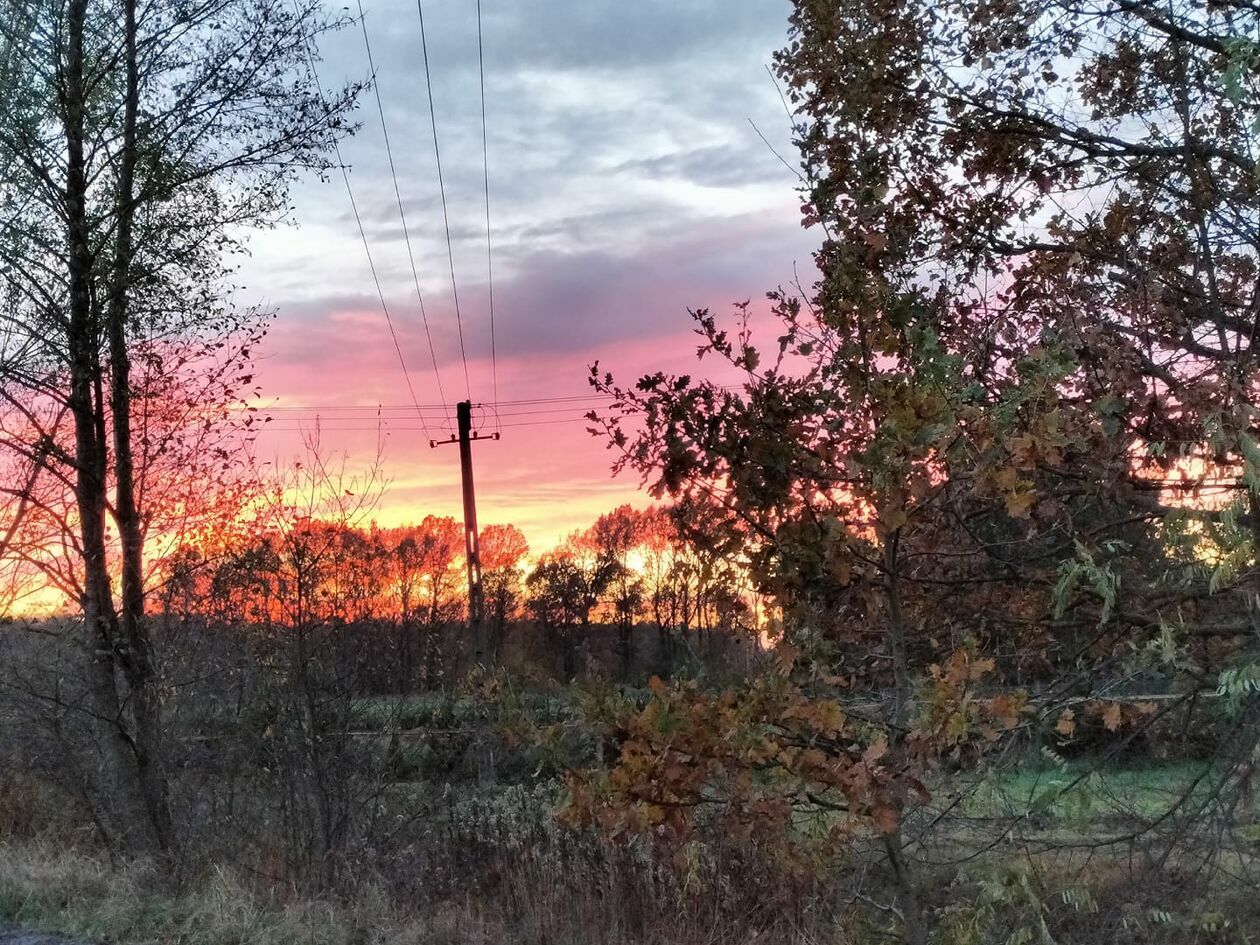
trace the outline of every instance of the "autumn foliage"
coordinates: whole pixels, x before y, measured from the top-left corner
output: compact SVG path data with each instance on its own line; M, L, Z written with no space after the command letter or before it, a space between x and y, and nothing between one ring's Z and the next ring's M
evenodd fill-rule
M590 417L618 454L617 467L642 474L697 546L745 563L755 587L782 606L782 651L792 653L777 680L732 697L663 690L630 722L617 768L581 786L579 808L594 817L685 832L715 806L749 824L791 827L804 811L833 810L832 833L882 833L907 939L922 943L929 934L905 851L938 821L912 815L956 769L982 769L1030 730L1069 750L1086 717L1121 749L1172 712L1191 725L1195 701L1255 663L1247 625L1256 572L1256 254L1256 44L1239 26L1256 16L1247 5L880 1L843 5L800 0L776 66L801 152L803 222L819 231L816 282L768 293L768 315L745 302L726 320L704 309L693 313L701 352L743 375L734 389L688 375L650 374L627 386L596 365L590 381L615 403ZM1109 693L1154 681L1162 702L1106 698ZM1252 765L1253 738L1220 746L1230 764Z

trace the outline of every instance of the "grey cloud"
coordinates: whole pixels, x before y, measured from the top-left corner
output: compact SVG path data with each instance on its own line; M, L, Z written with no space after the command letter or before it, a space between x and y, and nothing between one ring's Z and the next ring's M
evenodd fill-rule
M563 254L541 254L522 266L523 276L498 290L500 350L520 353L580 351L615 342L672 333L689 327L686 311L688 307L722 308L741 299L759 297L779 280L789 279L794 261L808 259L814 237L785 221L767 221L763 227L752 220L701 220L692 230L630 256L604 251ZM729 239L733 230L743 230L736 239Z
M722 146L710 146L652 158L638 159L624 162L617 167L617 171L637 173L655 179L680 179L708 187L737 187L748 184L791 181L783 176L788 172L767 147L762 161L752 160L745 150Z
M786 38L786 20L791 7L783 0L641 0L629 4L623 0L500 0L482 3L484 40L488 60L506 67L586 67L647 65L676 59L704 50L727 48L735 44L771 40L781 45ZM428 3L424 9L431 65L435 68L461 64L466 70L474 60L464 54L475 50L476 34L474 4ZM379 61L419 60L419 21L412 0L377 0L365 6Z
M621 254L607 250L563 253L542 251L523 261L519 276L495 286L497 346L500 358L584 352L617 343L677 333L689 327L687 308L723 308L742 299L755 298L792 277L793 263L807 261L816 237L787 221L739 218L701 221L688 231L660 241L638 252ZM308 321L314 329L299 342L298 358L318 352L334 336L326 319L330 313L353 310L369 313L379 311L379 299L364 295L338 295L284 306L280 316ZM461 310L469 357L482 358L488 350L486 285L480 283L461 285ZM454 308L448 291L426 298L426 308L440 364L452 368L459 356ZM401 292L388 300L410 363L427 364L428 352L414 301Z
M490 168L501 354L581 350L685 328L685 309L754 297L790 275L792 261L806 259L814 238L801 232L791 196L795 182L746 123L750 116L791 161L786 115L762 66L786 35L787 0L645 0L641 2L484 0ZM415 259L436 344L444 364L458 358L445 238L414 0L371 0L367 7L381 92ZM429 0L425 8L451 234L471 357L485 347L485 246L480 116L473 4ZM323 317L333 311L379 309L342 183L337 174L328 182L307 181L294 189L297 220L320 227L319 253L281 246L251 274L248 283L273 299L283 318L309 325L304 351L337 342ZM361 106L362 130L342 148L375 264L411 360L427 358L375 102L370 91ZM326 39L320 77L326 86L367 74L360 33L353 27ZM695 187L721 188L732 209L703 205ZM762 219L736 209L775 205Z

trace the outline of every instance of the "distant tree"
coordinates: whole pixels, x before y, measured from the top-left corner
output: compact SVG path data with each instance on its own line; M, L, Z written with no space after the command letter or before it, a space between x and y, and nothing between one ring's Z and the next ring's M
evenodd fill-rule
M666 661L672 660L678 641L691 630L745 632L754 629L749 620L757 595L749 580L749 570L740 558L710 553L699 536L706 534L704 510L690 505L668 506L657 505L641 513L636 551L641 559L640 575L646 607L661 636L661 650Z
M589 629L592 614L599 605L615 578L619 564L607 554L590 554L590 545L581 533L574 533L558 548L544 554L526 578L526 585L529 594L527 605L533 617L550 634L554 647L561 651L564 674L571 678L577 671L575 631Z
M492 631L492 647L497 650L508 621L515 617L520 607L523 578L522 566L529 552L528 543L522 531L514 525L490 524L482 529L479 538L482 568L482 576L486 606L486 616Z
M623 673L629 673L632 655L632 630L643 599L643 586L637 570L632 566L631 557L641 543L643 532L642 514L626 503L600 516L583 537L593 548L599 559L612 562L613 566L609 580L608 595L615 624L618 630L619 647Z
M416 559L427 598L427 619L431 627L451 618L463 599L458 589L463 555L463 528L453 517L427 515L412 531Z
M686 547L665 509L653 508L642 513L639 524L637 548L641 555L640 579L645 608L657 630L662 660L668 662L673 658L675 647L675 631L689 629L692 619L692 601L689 584L678 579L683 575L679 560L686 554Z

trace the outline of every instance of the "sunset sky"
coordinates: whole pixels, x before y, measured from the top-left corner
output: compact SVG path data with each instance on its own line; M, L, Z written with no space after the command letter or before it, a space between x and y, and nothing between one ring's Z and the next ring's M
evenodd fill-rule
M634 478L611 479L605 446L572 420L591 404L586 367L596 359L626 382L647 370L694 370L695 343L687 307L722 309L793 279L793 265L808 269L814 238L800 228L796 180L749 125L750 118L790 163L789 118L765 67L786 36L786 0L648 0L636 3L607 0L483 0L499 402L580 396L581 401L502 407L503 440L475 446L480 521L518 523L536 552L623 500L641 501ZM302 427L319 417L323 445L362 464L376 452L375 411L350 409L385 405L385 464L392 482L377 515L383 524L459 512L458 456L453 446L431 450L413 408L339 174L327 180L306 179L293 191L293 224L255 237L237 302L265 304L278 314L257 373L275 418L257 445L260 458L286 460L294 455ZM365 0L366 19L445 399L452 403L466 394L451 288L414 0ZM424 10L472 401L493 401L488 315L475 0L429 0ZM417 398L424 406L441 401L415 295L374 97L369 90L360 103L361 130L342 150ZM319 77L325 87L369 75L358 25L324 39ZM443 436L441 408L426 409L433 436Z

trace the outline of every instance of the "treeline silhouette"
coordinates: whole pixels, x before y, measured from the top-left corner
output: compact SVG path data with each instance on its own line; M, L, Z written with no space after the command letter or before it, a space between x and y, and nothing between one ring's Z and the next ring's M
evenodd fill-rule
M470 627L462 527L452 516L427 515L416 524L384 527L296 516L229 544L188 543L160 562L156 608L168 630L198 626L204 631L243 631L257 635L328 633L339 663L353 668L363 693L411 692L441 685L480 665L566 680L592 674L623 682L638 682L650 675L669 676L683 665L746 666L759 650L755 635L761 617L758 602L735 566L725 559L709 558L682 537L667 509L621 505L538 556L532 556L525 535L513 524L489 524L479 532L486 611L483 626Z

